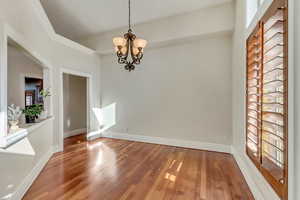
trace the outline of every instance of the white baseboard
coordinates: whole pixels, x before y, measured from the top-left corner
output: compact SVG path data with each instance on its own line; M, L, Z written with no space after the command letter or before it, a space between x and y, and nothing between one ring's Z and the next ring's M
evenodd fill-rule
M64 138L66 138L77 135L84 133L88 132L87 131L87 128L79 128L81 129L77 129L67 132L64 133Z
M280 199L263 177L258 171L254 165L250 161L246 156L246 160L242 158L243 155L238 152L233 146L232 148L232 154L234 157L249 187L253 195L256 200L271 200L269 199L276 200L280 200Z
M229 145L220 144L212 143L208 143L196 141L182 140L176 139L172 139L157 137L144 136L140 135L126 134L119 133L107 131L107 132L102 133L102 137L105 137L119 139L123 139L127 140L134 141L149 143L160 144L180 147L197 149L211 151L222 152L227 153L231 153L231 146Z
M22 199L25 194L42 170L53 154L54 150L52 147L38 162L35 166L25 178L22 182L17 188L11 199L14 200L18 200Z

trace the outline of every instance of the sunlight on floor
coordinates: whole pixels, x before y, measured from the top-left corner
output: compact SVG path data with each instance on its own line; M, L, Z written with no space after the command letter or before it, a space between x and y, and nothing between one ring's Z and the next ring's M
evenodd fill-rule
M166 173L165 178L166 179L171 180L169 181L175 182L176 180L176 176L169 173Z
M92 143L88 143L87 146L88 149L93 152L96 152L97 156L96 157L95 164L93 168L93 171L97 171L100 169L104 171L102 171L103 173L101 174L105 174L105 177L111 178L109 179L113 181L116 180L117 176L117 172L116 165L117 167L116 160L116 154L110 147L103 143L99 141L100 142Z

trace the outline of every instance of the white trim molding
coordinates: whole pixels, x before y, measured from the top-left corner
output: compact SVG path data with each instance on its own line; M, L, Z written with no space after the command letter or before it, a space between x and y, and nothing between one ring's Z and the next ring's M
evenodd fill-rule
M65 132L64 133L64 138L66 138L70 137L84 133L87 133L87 128L79 128L81 129L76 129L71 131Z
M127 134L119 133L108 131L104 132L99 136L110 138L121 139L142 142L149 143L166 145L180 147L196 149L203 150L219 152L226 153L231 153L231 146L229 145L220 144L212 143L208 143L204 142L187 140L173 139L158 137L145 136L139 135Z
M296 194L297 190L296 181L296 171L300 171L296 169L295 160L297 154L295 148L297 144L295 138L296 140L296 133L295 129L296 119L295 112L296 114L296 103L295 99L296 91L295 89L296 85L295 80L297 76L295 72L296 72L295 57L296 56L295 51L295 46L296 42L295 37L296 36L295 31L295 20L294 16L297 11L295 7L295 0L288 0L288 8L289 6L288 15L288 49L288 69L288 75L289 79L288 86L289 95L288 100L288 138L288 199L297 199Z
M60 68L60 82L59 86L60 90L59 101L59 109L60 107L59 114L59 142L58 140L59 146L59 151L63 151L64 147L63 143L64 139L64 101L63 80L63 73L67 74L85 77L87 81L87 109L86 108L87 114L87 125L86 132L88 132L92 129L93 129L94 120L93 116L92 109L94 105L93 96L93 91L92 87L94 79L92 74L75 70L74 70L67 68Z

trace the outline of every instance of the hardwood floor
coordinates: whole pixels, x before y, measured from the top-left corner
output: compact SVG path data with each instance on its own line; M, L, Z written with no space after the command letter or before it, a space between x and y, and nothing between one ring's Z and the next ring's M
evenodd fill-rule
M90 142L85 141L82 135L69 138L65 140L65 152L55 154L48 163L23 199L28 200L131 200L243 200L254 199L239 169L232 156L228 154L204 151L153 144L135 142L105 138Z

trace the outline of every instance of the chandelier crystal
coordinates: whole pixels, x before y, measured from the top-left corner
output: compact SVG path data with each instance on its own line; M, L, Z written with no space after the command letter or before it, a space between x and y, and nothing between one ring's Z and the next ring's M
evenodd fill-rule
M131 28L131 0L128 0L129 16L129 28L127 33L122 37L117 37L113 38L113 44L115 45L115 49L118 59L118 63L120 64L124 64L125 66L125 70L131 71L135 69L135 65L137 65L141 63L141 59L143 58L143 51L147 44L147 41L143 39L139 38L136 37Z

